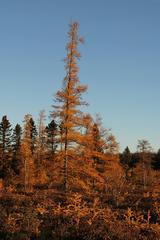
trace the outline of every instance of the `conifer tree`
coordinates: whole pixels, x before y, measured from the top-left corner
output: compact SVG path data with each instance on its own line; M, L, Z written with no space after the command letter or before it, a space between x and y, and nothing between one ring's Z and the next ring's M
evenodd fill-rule
M62 153L63 147L63 143L64 129L63 122L61 122L59 126L59 130L60 140L60 150Z
M47 138L47 142L49 153L49 155L53 156L55 153L57 146L57 142L56 138L57 134L57 125L53 119L48 125L46 128Z
M37 135L38 135L35 123L32 117L31 116L29 122L30 120L30 126L31 132L30 130L31 138L31 147L32 155L35 151L36 147Z
M154 159L152 164L154 169L156 170L160 170L160 148L155 155L154 158Z
M12 167L15 173L18 174L20 173L20 168L22 167L21 162L21 155L20 153L21 145L22 129L20 125L18 123L13 130L12 143L13 152Z
M124 167L125 173L126 178L128 178L128 172L132 165L132 155L130 151L128 145L124 150L122 154L120 156L120 161L123 167Z
M64 189L67 190L68 175L67 172L68 168L69 152L75 144L79 144L80 140L80 133L78 127L82 124L81 117L81 112L78 107L86 103L82 101L81 96L86 90L88 88L85 86L80 84L78 76L78 72L79 70L77 65L77 61L81 56L78 50L78 43L82 42L82 38L79 38L78 33L78 29L79 25L76 21L70 24L70 30L68 34L68 43L66 47L67 53L65 60L65 65L66 75L63 81L63 86L62 90L58 91L56 94L56 101L58 104L54 106L55 110L51 116L55 117L59 125L63 123L64 134L63 135L62 141L64 157Z
M11 149L11 140L12 142L11 136L12 132L11 125L8 119L7 120L7 116L3 116L0 125L0 178L5 178L9 173L11 169L11 154L12 156Z
M25 115L24 121L23 134L21 148L21 154L23 159L24 167L23 176L24 174L24 186L25 192L33 190L32 189L32 188L34 181L34 164L33 151L32 153L33 147L33 142L32 135L33 127L31 119L32 118L31 115L27 114L28 115Z
M127 146L124 150L121 157L121 162L122 164L130 166L131 161L132 157L129 147Z
M104 133L101 128L101 124L96 118L96 121L94 121L90 115L86 115L84 118L85 125L86 129L83 140L84 144L85 142L84 155L87 156L88 154L88 158L93 161L92 162L95 168L98 165L96 164L102 163L105 157L104 151L105 153L106 142L104 138Z
M13 130L12 143L13 148L14 152L15 152L20 149L21 142L22 130L21 126L18 124L17 124Z

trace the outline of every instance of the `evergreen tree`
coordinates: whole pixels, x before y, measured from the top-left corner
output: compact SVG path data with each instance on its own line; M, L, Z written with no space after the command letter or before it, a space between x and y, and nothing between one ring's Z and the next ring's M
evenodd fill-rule
M21 126L18 124L17 124L13 130L12 142L13 142L12 144L13 148L14 153L15 152L20 149L21 142L22 130Z
M129 167L131 163L132 155L128 146L124 149L124 150L121 156L121 162L123 165L127 165Z
M155 153L153 160L154 158L152 165L155 170L160 170L160 149L159 149L156 154Z
M132 165L132 155L130 151L128 145L124 150L123 152L120 156L120 161L123 167L124 167L126 178L128 178L128 172Z
M14 129L13 132L12 140L13 156L12 163L12 167L15 173L18 174L20 173L20 168L22 167L21 162L21 155L20 153L21 145L22 129L20 125L18 124L17 124Z
M11 125L8 119L7 120L7 116L3 116L0 125L0 178L4 178L10 173L11 167L11 154L12 156L11 147L11 136L12 132Z
M32 155L35 151L36 147L37 135L38 135L35 123L32 117L31 116L29 122L30 120L30 127L31 141L31 147Z
M47 138L47 143L49 151L49 155L50 153L52 157L55 153L57 146L57 142L56 138L57 134L57 125L53 119L48 125L46 128Z
M78 42L82 42L82 38L79 38L78 34L78 30L79 24L75 22L70 24L70 30L68 34L69 41L66 47L67 51L67 55L65 59L66 66L65 67L66 71L66 75L63 82L63 86L62 90L58 91L56 95L56 100L58 104L54 106L55 110L51 116L55 117L59 125L63 122L64 135L62 141L64 157L64 189L67 190L68 174L67 175L68 167L69 151L73 149L73 145L75 148L75 144L79 144L81 140L80 133L78 129L82 122L81 112L78 107L86 103L82 101L81 96L86 90L86 86L80 85L78 77L78 70L77 61L80 57L80 54L78 50Z
M63 124L63 122L61 122L59 126L60 142L60 150L62 153L63 147L63 137L65 132L64 129L65 131Z

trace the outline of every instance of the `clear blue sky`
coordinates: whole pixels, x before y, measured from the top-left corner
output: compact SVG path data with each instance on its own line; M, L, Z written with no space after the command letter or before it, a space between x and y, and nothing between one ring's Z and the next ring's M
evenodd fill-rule
M84 110L93 114L100 113L103 119L104 126L112 129L118 140L122 149L127 145L135 151L138 139L148 139L156 151L160 146L160 37L160 0L60 0L0 0L0 118L6 114L13 125L18 122L21 123L26 113L31 113L36 121L38 114L41 109L45 109L48 116L53 102L53 95L61 87L61 83L65 73L63 59L65 56L65 47L67 39L68 24L72 20L76 20L80 22L80 34L84 36L86 41L85 45L80 48L83 57L80 62L80 78L81 82L88 85L88 92L85 98L91 106Z

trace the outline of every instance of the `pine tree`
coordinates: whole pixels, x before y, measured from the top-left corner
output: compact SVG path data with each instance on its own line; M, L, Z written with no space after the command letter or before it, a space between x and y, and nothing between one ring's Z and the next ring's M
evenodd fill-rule
M13 131L12 142L13 154L12 163L12 167L15 173L18 174L20 173L20 168L22 167L21 162L21 155L20 153L21 145L22 129L20 125L18 124L17 124L14 129Z
M60 150L62 153L63 147L63 138L65 131L63 124L63 123L62 121L59 125L59 129L60 141Z
M70 30L68 34L69 41L66 47L67 53L65 60L65 65L66 75L63 82L63 86L62 90L58 91L56 95L56 102L59 104L54 106L55 110L51 116L55 117L59 125L63 123L64 134L63 135L62 141L64 156L64 189L67 190L68 174L67 175L68 168L69 152L75 144L79 144L80 140L80 133L78 128L82 123L81 112L78 107L85 104L82 100L80 95L86 91L87 87L79 84L78 73L79 70L77 65L77 61L81 56L78 50L78 43L82 42L82 38L79 38L78 33L78 29L79 25L76 21L70 24Z
M154 161L153 161L152 165L155 170L160 170L160 148L155 155L154 157Z
M11 167L11 158L12 154L11 149L11 140L12 142L11 136L12 132L11 125L8 119L7 120L7 116L3 116L0 125L0 178L4 178L8 176L9 173L10 175Z
M48 125L46 128L47 138L47 144L49 152L50 157L51 156L54 156L57 146L57 142L56 138L57 134L57 125L53 119Z
M14 152L15 152L20 149L21 142L22 130L21 126L18 124L17 124L13 130L12 142L14 142L12 144Z
M30 121L29 119L30 123L31 132L30 130L31 137L31 147L32 155L35 151L36 147L37 135L38 135L35 123L32 117L30 117Z
M132 165L132 155L128 146L124 149L124 150L122 154L120 156L120 161L123 167L124 167L125 173L126 178L128 178L128 172Z

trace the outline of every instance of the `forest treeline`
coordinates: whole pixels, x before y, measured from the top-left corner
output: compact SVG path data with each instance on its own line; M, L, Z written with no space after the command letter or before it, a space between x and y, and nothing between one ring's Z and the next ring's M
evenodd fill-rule
M0 177L1 189L6 191L10 189L25 192L32 191L34 187L47 186L54 183L52 175L56 175L53 170L54 165L61 169L59 179L61 178L61 182L59 182L62 190L67 191L67 188L70 189L69 182L66 189L66 182L71 180L66 173L66 166L64 166L64 160L65 156L64 152L64 141L63 136L64 132L62 124L58 125L53 118L46 126L44 111L41 111L39 115L38 125L36 125L31 115L27 114L24 120L24 125L22 128L19 123L12 129L11 123L7 118L7 116L3 116L0 125ZM147 184L149 171L160 171L160 149L157 153L152 150L150 143L146 140L138 140L137 151L132 153L127 145L122 154L118 152L119 148L115 138L107 129L102 128L101 123L101 119L97 118L95 122L88 113L83 121L85 121L87 125L81 137L81 146L77 143L78 139L76 137L76 141L69 149L69 155L67 152L68 161L75 161L75 165L79 162L89 164L84 167L90 167L94 169L93 176L91 175L92 182L94 185L94 177L96 177L105 171L106 164L110 167L114 167L119 168L126 180L130 178L135 172L139 171L142 178L141 181L145 187ZM67 171L72 171L68 166Z
M30 114L26 114L22 126L18 124L13 127L7 116L3 116L0 125L0 239L69 239L102 239L107 240L160 239L160 154L160 150L155 154L147 140L138 140L137 151L132 153L127 146L121 154L119 150L119 145L115 137L110 130L104 128L101 119L83 111L83 107L88 105L83 99L83 95L87 90L87 86L81 84L78 77L79 69L77 63L81 56L77 46L85 41L78 34L79 23L73 22L70 26L66 48L65 68L66 72L61 89L56 93L50 116L50 122L46 124L45 111L41 110L37 123Z

